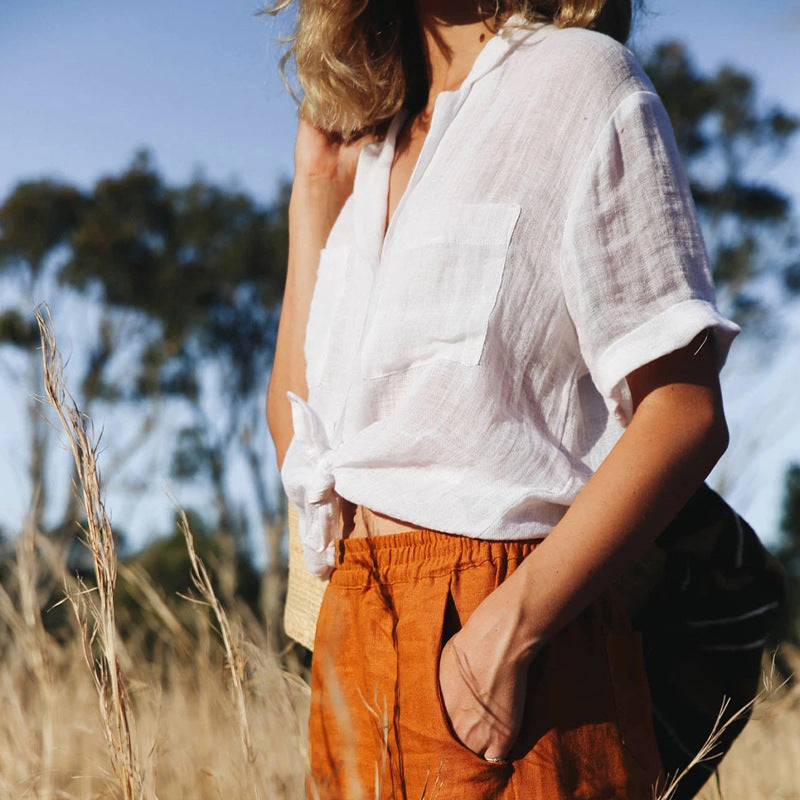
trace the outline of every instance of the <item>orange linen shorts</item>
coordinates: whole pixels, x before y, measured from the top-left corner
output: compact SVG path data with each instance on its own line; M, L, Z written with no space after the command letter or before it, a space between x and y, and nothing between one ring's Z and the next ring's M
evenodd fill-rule
M652 799L661 768L652 726L650 700L640 645L617 598L608 592L546 644L530 666L522 732L506 763L489 763L455 739L442 706L438 680L438 662L443 643L458 630L475 608L536 546L536 542L493 542L420 529L374 537L338 539L336 565L322 603L313 653L310 722L310 771L306 796L323 800L543 800Z

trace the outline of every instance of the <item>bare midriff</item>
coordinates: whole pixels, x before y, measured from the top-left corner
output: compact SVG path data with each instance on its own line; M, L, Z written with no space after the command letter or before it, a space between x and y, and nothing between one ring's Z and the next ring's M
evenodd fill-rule
M397 533L402 531L415 530L417 526L376 512L366 507L354 504L342 498L342 538L359 538Z

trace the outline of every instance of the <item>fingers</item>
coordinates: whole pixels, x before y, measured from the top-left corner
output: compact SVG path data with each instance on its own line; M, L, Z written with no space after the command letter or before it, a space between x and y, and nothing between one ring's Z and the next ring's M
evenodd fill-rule
M455 636L443 648L440 661L439 681L444 713L455 737L462 745L484 759L496 763L502 761L512 747L521 723L522 704L515 700L519 696L518 683L525 678L515 669L502 669L498 675L479 658L470 659L465 651L454 642Z
M476 705L480 707L489 720L493 729L499 730L504 734L510 734L511 730L504 716L494 710L491 704L491 697L486 695L481 689L475 676L469 664L468 658L458 648L452 647L453 653L460 676Z

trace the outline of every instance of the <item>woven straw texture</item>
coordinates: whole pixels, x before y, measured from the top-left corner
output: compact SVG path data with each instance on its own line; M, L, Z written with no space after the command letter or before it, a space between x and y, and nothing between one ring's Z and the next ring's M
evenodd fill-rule
M298 531L298 516L294 506L290 501L288 509L289 549L289 569L286 602L284 612L284 627L287 635L308 649L313 650L317 618L327 582L321 580L308 571L304 563L303 550Z

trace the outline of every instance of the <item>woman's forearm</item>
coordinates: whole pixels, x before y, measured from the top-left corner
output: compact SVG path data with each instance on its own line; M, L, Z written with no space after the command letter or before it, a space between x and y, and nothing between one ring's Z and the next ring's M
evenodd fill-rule
M531 659L542 644L594 600L649 546L702 482L727 447L727 435L711 348L694 364L684 362L701 377L700 382L668 382L651 390L638 406L625 432L548 537L503 585L506 596L494 599L507 603L516 627L516 641L510 644L511 658Z
M613 450L583 489L563 519L509 580L517 592L521 654L532 658L539 646L585 608L643 553L699 486L724 450L725 439L714 423L706 427L696 424L687 432L686 421L675 415L669 425L663 417L643 408L636 416Z
M527 669L543 645L586 608L649 545L700 484L726 447L727 435L711 346L695 358L694 345L653 362L628 376L636 410L625 432L551 532L522 562L517 569L479 604L458 632L443 646L439 668L440 690L454 732L468 748L489 758L504 757L512 746L522 721Z
M289 206L289 252L286 282L276 343L275 353L267 397L267 415L270 432L274 441L279 469L292 436L291 410L286 391L291 391L303 398L308 398L305 374L304 341L311 298L313 293L319 256L335 219L331 212L330 185L323 179L312 181L295 179Z
M345 144L341 139L316 128L301 117L295 144L295 173L289 207L289 251L286 283L267 399L267 415L270 432L274 440L279 469L293 435L291 410L286 392L291 391L303 398L307 398L306 372L304 344L311 300L315 284L320 253L347 198L352 192L359 152L370 139L366 137Z

